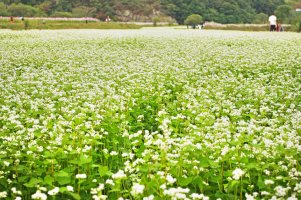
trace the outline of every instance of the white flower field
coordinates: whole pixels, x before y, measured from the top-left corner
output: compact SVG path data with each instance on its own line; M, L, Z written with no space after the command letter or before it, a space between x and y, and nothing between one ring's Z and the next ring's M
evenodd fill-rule
M4 31L0 31L0 199L84 199L120 199L140 200L189 199L229 199L285 199L294 200L301 199L301 35L297 33L244 32L197 30L178 30L160 28L156 29L122 30Z

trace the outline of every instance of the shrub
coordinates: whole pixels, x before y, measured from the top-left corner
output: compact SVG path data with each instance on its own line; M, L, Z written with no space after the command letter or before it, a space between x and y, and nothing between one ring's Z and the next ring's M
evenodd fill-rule
M55 17L62 17L71 18L72 17L72 13L68 12L55 12L50 16Z
M153 26L157 26L157 24L160 20L160 18L158 17L154 17L153 20Z
M267 23L268 17L268 15L263 13L258 13L260 14L256 14L255 19L254 17L253 23L258 24L263 24Z
M20 4L13 4L8 7L8 11L9 11L11 15L16 16L25 16L29 17L40 16L45 16L46 14L38 8L33 7L28 5Z
M290 6L286 5L282 5L278 7L277 8L275 12L276 15L278 19L279 22L280 20L283 24L283 22L288 22L290 17L291 17L292 8Z
M72 9L72 13L73 17L93 17L94 13L95 15L95 11L96 9L95 8L91 8L83 6L79 6L81 7L76 7Z
M194 28L199 24L203 22L203 20L202 16L201 16L197 14L193 14L189 16L188 16L184 22L185 25L189 25L193 27Z
M9 16L10 14L7 9L5 4L1 2L0 3L0 16Z
M291 25L292 23L292 28L294 31L301 32L301 14L297 14L292 18L292 22Z

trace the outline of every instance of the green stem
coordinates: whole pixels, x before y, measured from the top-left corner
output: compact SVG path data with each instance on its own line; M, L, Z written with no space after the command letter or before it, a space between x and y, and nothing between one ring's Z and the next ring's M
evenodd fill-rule
M222 193L224 191L223 184L224 170L224 162L222 162L221 171L221 186L220 189Z
M242 176L241 175L240 184L240 200L244 199L243 198L242 192L243 188L242 180Z
M77 191L79 195L80 193L80 188L81 184L79 179L78 182L78 186L77 190L79 191Z

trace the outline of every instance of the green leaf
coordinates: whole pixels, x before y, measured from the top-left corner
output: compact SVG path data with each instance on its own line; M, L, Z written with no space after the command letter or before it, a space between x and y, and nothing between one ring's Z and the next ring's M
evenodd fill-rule
M259 175L257 183L257 185L259 188L260 189L264 189L265 187L265 185L262 179L262 177L263 176Z
M68 192L66 187L60 187L59 190L60 193Z
M80 158L79 166L80 165L82 165L87 164L92 162L92 157L90 156L86 157L85 155L81 155Z
M45 151L47 152L44 152L44 157L47 158L53 158L54 156L55 155L51 152L49 151Z
M234 180L230 182L227 187L228 187L228 192L234 191L234 190L237 186L238 188L239 182L240 181Z
M108 166L99 166L98 171L100 176L102 177L106 175L107 175L107 174L109 171Z
M179 177L177 182L180 186L184 187L188 185L193 181L193 177L184 178L180 177Z
M31 178L29 182L25 184L23 184L27 187L31 188L32 187L36 187L37 184L42 182L42 180L37 178Z
M80 200L81 198L79 194L75 193L68 192L67 194L71 195L75 200Z
M258 165L258 163L250 163L246 165L247 170L248 169L252 169L261 170L261 169Z
M65 185L70 183L71 182L71 178L69 177L57 177L56 180L59 184L60 185Z
M199 166L200 167L201 167L205 168L210 166L208 158L204 157L202 157L198 160L200 161Z
M51 186L54 185L52 183L54 182L54 178L49 175L47 175L44 179L44 183L45 183Z
M71 178L69 174L68 173L64 171L61 171L55 174L55 179L59 184L60 185L65 185L70 183L71 182Z
M22 176L18 177L18 182L23 183L28 182L26 181L30 178L27 176Z

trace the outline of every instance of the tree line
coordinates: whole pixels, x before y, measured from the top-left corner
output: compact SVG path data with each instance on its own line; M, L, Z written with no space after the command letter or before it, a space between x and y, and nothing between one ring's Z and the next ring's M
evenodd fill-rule
M192 14L197 14L201 15L204 21L214 21L220 23L266 23L269 14L275 13L278 18L283 23L289 23L296 18L298 14L294 9L301 8L301 0L1 0L0 5L0 16L49 17L95 17L104 20L106 16L110 16L114 20L118 21L131 20L135 20L134 16L150 16L153 18L160 19L160 16L169 16L176 20L179 24L183 24L185 19ZM123 18L127 16L130 18Z

